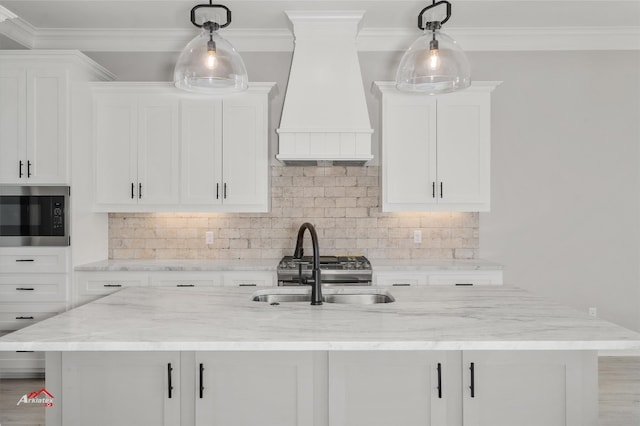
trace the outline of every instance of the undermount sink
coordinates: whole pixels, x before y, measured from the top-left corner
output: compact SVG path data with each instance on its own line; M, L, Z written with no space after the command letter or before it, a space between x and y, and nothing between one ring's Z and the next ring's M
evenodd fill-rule
M384 303L391 303L395 301L392 295L384 291L360 292L338 292L332 293L325 291L323 298L323 303L352 304L357 304L362 305ZM271 304L275 304L293 302L310 302L311 298L310 292L300 293L260 292L253 295L252 300L258 302L267 302Z

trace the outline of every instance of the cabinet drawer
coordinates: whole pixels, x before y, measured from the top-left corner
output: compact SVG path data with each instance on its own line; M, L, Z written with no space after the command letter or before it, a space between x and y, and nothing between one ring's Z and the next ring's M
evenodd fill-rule
M4 302L41 302L66 301L66 288L67 274L25 274L23 275L0 275L0 299Z
M64 303L50 304L52 303L32 304L23 304L18 303L14 304L8 304L0 305L0 330L9 332L17 330L56 315L65 311L66 307Z
M67 272L67 255L68 249L64 248L36 248L32 247L24 248L17 247L15 248L4 248L0 249L0 271L3 273L63 273Z
M426 274L414 273L404 273L400 272L398 273L380 273L374 274L374 285L379 286L394 286L401 287L423 285L427 285L427 279Z
M453 271L449 272L441 272L429 275L428 280L429 285L456 285L460 286L471 285L502 285L502 271L476 271L470 272Z
M222 286L222 274L214 272L209 273L169 272L165 272L150 275L150 286L167 287L201 287Z
M110 294L123 288L129 287L148 286L148 276L145 272L140 274L132 273L123 274L117 273L110 274L108 273L101 273L93 274L90 273L86 274L78 274L78 295L83 296L101 296Z
M244 287L273 286L275 285L276 277L274 272L228 272L224 273L223 282L223 286Z

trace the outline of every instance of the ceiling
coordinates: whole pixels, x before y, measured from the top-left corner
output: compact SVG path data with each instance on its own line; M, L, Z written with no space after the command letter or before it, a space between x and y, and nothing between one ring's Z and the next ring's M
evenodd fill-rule
M640 49L640 0L560 0L556 1L508 0L489 1L471 0L450 0L453 7L452 17L444 28L468 50L613 49ZM109 0L0 0L0 6L18 16L0 23L0 34L28 48L73 49L88 51L179 51L198 30L189 23L189 9L204 0L168 0L164 1L142 0L127 1ZM419 33L416 24L418 12L431 2L407 0L315 0L276 1L260 0L229 0L223 3L233 11L233 23L221 32L241 51L280 51L293 49L293 40L285 10L365 10L358 42L360 50L403 50Z

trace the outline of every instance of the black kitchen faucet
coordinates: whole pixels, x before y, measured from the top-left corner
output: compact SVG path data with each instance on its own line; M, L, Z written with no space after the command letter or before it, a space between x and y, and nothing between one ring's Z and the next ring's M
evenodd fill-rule
M303 239L305 231L308 230L311 236L312 241L313 253L312 288L311 301L311 305L323 305L322 296L320 262L318 239L316 231L313 225L307 222L305 222L300 226L297 237L296 245L293 256L296 259L302 259L303 253ZM300 268L300 278L302 281L302 273Z

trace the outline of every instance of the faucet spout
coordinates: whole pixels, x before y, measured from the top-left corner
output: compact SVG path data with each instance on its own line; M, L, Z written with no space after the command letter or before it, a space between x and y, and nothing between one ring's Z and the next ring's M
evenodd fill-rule
M313 225L305 221L300 227L298 233L293 257L297 259L302 258L304 250L303 249L303 240L305 232L308 230L311 236L313 251L313 259L312 284L311 305L322 305L322 290L320 264L320 260L318 240L316 231Z

